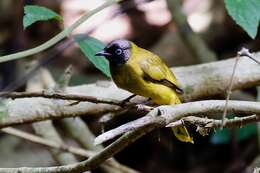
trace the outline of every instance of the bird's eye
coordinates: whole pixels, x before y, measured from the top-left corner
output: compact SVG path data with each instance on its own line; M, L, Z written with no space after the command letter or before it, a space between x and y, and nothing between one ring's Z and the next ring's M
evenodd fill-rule
M117 55L121 55L122 53L122 49L116 49L115 52Z

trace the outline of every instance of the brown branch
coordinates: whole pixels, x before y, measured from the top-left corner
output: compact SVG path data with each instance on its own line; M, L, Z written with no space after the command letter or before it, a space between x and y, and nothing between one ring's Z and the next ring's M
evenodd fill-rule
M225 123L227 112L228 102L229 102L231 94L232 94L233 83L236 70L240 56L239 57L239 53L235 59L234 67L233 68L231 78L229 82L228 88L226 93L227 95L226 94L225 107L223 112L222 121L222 127L224 127L226 122Z
M182 120L184 124L189 124L197 126L204 128L210 129L221 128L222 126L222 121L220 120L205 118L192 116L188 116L181 119ZM232 119L228 119L224 121L226 122L224 126L224 127L228 128L233 127L239 127L239 128L250 123L252 123L260 121L260 116L255 115L251 115L251 116L240 117L236 117ZM168 127L174 127L175 125L171 123L166 126ZM177 122L176 124L178 124Z
M241 56L245 56L249 58L255 62L259 65L260 63L257 59L253 58L253 56L249 51L248 49L244 48L242 48L237 54L237 56L236 56L234 65L228 87L227 92L225 107L222 118L222 127L226 126L225 125L225 123L227 112L228 101L230 100L230 97L232 93L232 90L234 81L235 73L237 68L238 62Z
M171 106L161 106L157 108L152 111L146 116L120 126L114 129L108 131L98 136L95 140L95 144L100 144L111 139L112 139L129 131L133 131L137 129L141 128L145 125L152 124L159 118L165 119L159 123L163 123L157 126L163 127L184 117L191 116L198 116L205 115L210 116L217 113L222 113L225 107L225 100L209 100L207 101L201 101L185 103L177 105ZM260 114L260 107L258 102L238 101L230 101L227 110L230 112L238 114ZM161 116L157 116L159 111L163 114ZM255 121L259 121L258 117Z
M7 98L15 99L22 98L29 98L38 97L52 99L68 100L75 101L86 102L97 103L101 103L115 105L119 106L121 105L121 101L114 100L112 99L98 98L90 96L80 95L71 94L53 93L43 92L45 91L41 92L0 92L0 97Z
M10 116L4 117L0 119L0 128L17 125L30 123L42 121L46 120L50 120L66 118L72 117L83 116L88 116L100 114L104 114L108 112L112 112L117 111L118 108L110 106L104 107L99 106L101 107L99 109L95 108L87 110L83 110L79 109L75 112L73 111L77 108L72 109L68 109L64 108L64 110L59 112L54 109L55 110L44 110L40 113L36 111L34 112L35 111L29 113L28 116ZM24 112L19 112L22 114L26 113L26 111ZM87 106L86 109L88 108ZM46 114L43 113L45 112Z

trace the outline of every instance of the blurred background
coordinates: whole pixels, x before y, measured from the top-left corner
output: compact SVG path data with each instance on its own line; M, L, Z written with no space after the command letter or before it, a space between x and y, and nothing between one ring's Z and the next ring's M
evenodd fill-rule
M94 37L106 43L119 38L125 38L133 41L139 46L150 50L163 57L169 66L184 66L214 61L234 57L239 49L243 46L254 52L260 50L259 37L253 40L235 23L227 13L223 1L217 0L125 0L124 2L106 9L100 12L74 31L73 34L83 33ZM205 137L200 136L192 126L195 144L182 143L175 138L169 129L163 129L157 130L145 136L114 157L120 162L144 173L153 173L157 172L164 173L184 173L188 172L193 173L219 172L234 173L250 172L253 162L260 163L259 152L260 145L257 141L260 135L257 135L257 126L253 124L240 129L229 129L219 130ZM43 1L29 0L0 0L0 54L4 55L34 47L43 43L58 33L65 27L69 26L84 13L90 11L104 2L103 0L47 0ZM77 85L90 83L102 80L109 80L89 62L71 38L67 38L48 50L36 55L36 58L26 58L22 60L0 64L0 87L2 91L24 91L26 83L41 67L46 67L53 75L57 79L61 76L68 65L73 64L73 75L70 85ZM0 167L39 166L58 165L46 148L5 134L0 132ZM23 31L23 6L29 4L45 6L62 15L64 19L63 24L53 20L46 22L38 22ZM255 87L232 95L235 99L248 100L256 100L257 92ZM85 118L93 133L97 135L101 133L101 127L96 117ZM130 115L123 118L119 118L109 125L106 125L106 130L115 127L134 118ZM66 133L60 129L61 133L69 144L75 145L70 139L66 139ZM33 131L29 126L22 126L22 130ZM37 61L37 65L32 65L32 61ZM223 95L212 98L223 98ZM100 169L95 172L102 172Z

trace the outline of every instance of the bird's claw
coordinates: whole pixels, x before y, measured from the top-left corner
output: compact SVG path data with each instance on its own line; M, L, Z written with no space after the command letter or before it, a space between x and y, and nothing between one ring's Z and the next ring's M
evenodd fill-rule
M155 108L142 104L137 104L136 106L138 111L147 111L148 112L154 109Z

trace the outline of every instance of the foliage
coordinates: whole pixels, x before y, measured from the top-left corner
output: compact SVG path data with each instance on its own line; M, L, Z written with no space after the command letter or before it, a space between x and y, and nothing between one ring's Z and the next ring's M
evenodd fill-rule
M260 19L260 1L258 0L225 0L225 5L229 15L235 20L237 24L241 26L250 36L251 38L255 38L257 34L257 30L259 25Z
M95 66L97 68L103 72L107 77L111 77L109 68L108 61L104 58L100 57L96 57L95 55L98 51L102 50L105 46L102 42L92 37L81 34L75 36L75 40L78 44L80 48L84 54Z
M61 16L53 11L47 8L35 5L28 5L24 7L24 14L25 14L23 18L23 25L24 29L25 29L32 24L38 21L44 21L52 19L55 19L61 21L63 20Z

